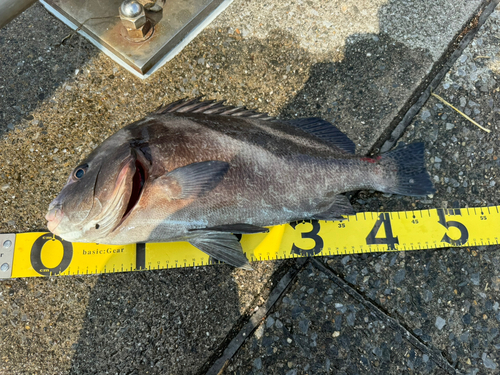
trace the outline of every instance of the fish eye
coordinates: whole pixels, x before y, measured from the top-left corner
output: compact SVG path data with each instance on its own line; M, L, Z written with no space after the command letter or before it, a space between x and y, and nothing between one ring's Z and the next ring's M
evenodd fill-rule
M88 164L84 164L84 165L77 167L74 172L73 175L77 180L82 178L85 174L88 167Z

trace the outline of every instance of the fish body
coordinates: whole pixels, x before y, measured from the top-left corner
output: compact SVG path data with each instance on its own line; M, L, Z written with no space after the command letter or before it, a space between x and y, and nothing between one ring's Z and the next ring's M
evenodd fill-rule
M212 256L236 266L249 267L234 233L253 233L266 231L265 227L306 219L334 219L353 212L348 200L341 193L354 190L367 189L410 195L424 195L434 192L423 163L423 144L412 144L375 158L354 155L354 144L332 124L317 118L293 120L278 120L244 109L224 106L220 103L191 100L172 103L141 120L124 127L101 144L72 172L65 187L51 204L47 216L49 230L68 241L119 244L150 242L187 241Z

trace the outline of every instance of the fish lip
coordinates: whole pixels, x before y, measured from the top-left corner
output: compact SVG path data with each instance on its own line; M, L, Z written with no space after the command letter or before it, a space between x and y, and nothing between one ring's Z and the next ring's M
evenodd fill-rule
M60 204L53 205L51 204L47 213L44 218L47 220L47 227L50 232L55 233L54 230L55 231L61 222L64 216L63 210L62 209L62 205Z
M47 221L47 227L50 232L55 234L57 235L56 231L62 220L55 221L51 220L52 221ZM54 225L55 223L55 227Z

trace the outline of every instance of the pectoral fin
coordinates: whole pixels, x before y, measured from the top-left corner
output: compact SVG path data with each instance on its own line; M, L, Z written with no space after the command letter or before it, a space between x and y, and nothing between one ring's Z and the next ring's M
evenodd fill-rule
M229 233L219 232L205 232L199 231L186 239L189 243L217 260L222 261L236 267L242 268L248 270L253 270L243 252L241 245L235 236Z
M193 163L176 169L157 179L158 183L162 185L171 199L184 199L197 198L204 195L216 187L222 180L230 167L229 163L222 161L205 161L203 162Z

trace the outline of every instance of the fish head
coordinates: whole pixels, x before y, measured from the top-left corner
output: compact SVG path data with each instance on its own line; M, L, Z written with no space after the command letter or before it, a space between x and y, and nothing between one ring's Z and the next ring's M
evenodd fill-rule
M147 174L144 156L140 151L136 150L127 143L122 143L116 146L109 142L104 142L72 171L65 185L58 196L51 203L46 216L48 229L53 233L70 242L105 242L110 233L122 223L139 200Z

